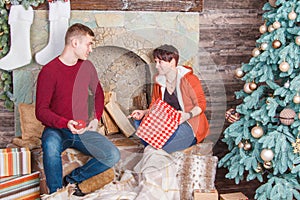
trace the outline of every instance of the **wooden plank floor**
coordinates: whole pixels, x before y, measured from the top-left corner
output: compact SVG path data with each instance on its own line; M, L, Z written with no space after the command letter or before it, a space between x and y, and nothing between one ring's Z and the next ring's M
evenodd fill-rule
M217 170L215 182L216 189L217 189L219 194L222 194L234 192L241 192L249 198L249 200L255 199L254 198L256 189L263 183L258 182L260 181L254 180L249 182L245 181L239 182L241 183L237 185L234 180L232 180L225 178L225 176L228 172L228 168L217 168ZM219 158L219 160L228 152L227 145L224 143L219 139L215 146L214 145L213 154Z

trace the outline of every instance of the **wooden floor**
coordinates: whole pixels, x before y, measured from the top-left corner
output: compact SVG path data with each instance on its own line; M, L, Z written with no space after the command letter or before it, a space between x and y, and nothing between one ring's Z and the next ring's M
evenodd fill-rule
M225 176L228 172L227 168L217 168L216 178L215 182L216 190L217 188L219 194L222 194L234 192L241 192L249 198L249 200L255 199L254 198L255 192L258 187L263 183L258 182L260 181L255 180L248 182L243 180L240 184L236 185L234 180L232 180L225 178ZM213 154L219 158L219 160L228 152L227 145L224 143L219 139L215 146L214 145Z

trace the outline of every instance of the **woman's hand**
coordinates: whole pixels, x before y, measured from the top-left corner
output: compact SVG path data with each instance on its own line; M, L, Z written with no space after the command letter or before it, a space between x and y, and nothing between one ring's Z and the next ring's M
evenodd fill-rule
M148 111L149 110L135 110L128 116L131 117L137 120L141 120Z
M185 112L179 111L177 111L181 113L180 123L178 124L181 124L188 120L190 118L190 114Z

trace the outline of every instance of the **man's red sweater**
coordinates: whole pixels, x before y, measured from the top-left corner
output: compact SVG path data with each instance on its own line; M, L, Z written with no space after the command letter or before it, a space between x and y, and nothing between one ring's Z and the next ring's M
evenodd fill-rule
M61 128L67 128L67 122L72 119L76 120L80 119L88 122L89 118L89 108L94 108L92 112L94 116L93 117L99 120L103 112L104 104L104 95L95 68L91 62L79 60L74 66L68 66L62 63L57 57L42 68L38 76L36 96L36 116L46 127ZM89 105L89 94L92 94L93 100L92 106Z

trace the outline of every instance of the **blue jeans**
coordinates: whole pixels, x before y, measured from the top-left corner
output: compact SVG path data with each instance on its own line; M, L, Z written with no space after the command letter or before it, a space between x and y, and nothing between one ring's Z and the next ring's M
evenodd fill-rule
M78 150L83 153L92 157L86 164L73 170L65 179L70 183L79 183L112 167L119 161L120 157L120 153L117 147L104 136L96 132L91 131L87 131L82 134L72 134L69 129L65 128L61 129L51 128L46 128L43 133L42 138L43 159L44 171L45 172L47 185L50 191L50 194L57 191L57 189L62 188L62 182L63 170L62 165L61 154L65 149L69 148L73 148Z
M182 150L187 148L196 144L197 141L193 133L193 131L190 125L186 122L185 122L181 124L180 124L176 130L167 141L162 148L164 150L168 153L172 153L173 152ZM142 120L135 120L134 123L135 127L138 128ZM148 143L141 139L141 140L145 147L146 145L147 147Z

